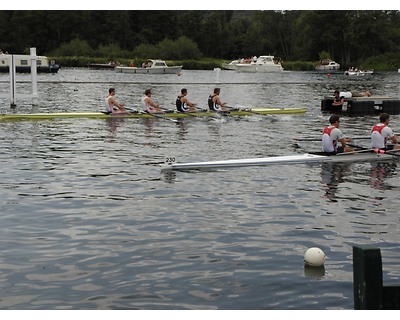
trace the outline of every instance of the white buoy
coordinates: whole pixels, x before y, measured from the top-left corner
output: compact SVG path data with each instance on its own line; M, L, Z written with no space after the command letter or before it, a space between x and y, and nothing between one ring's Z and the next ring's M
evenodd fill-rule
M319 248L315 247L312 247L307 250L304 256L304 264L308 266L319 267L323 266L325 262L325 255L323 251Z

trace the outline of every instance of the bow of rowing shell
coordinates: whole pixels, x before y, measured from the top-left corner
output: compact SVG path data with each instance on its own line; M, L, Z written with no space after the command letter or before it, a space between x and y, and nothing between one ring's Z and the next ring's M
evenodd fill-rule
M140 112L136 112L127 114L108 114L101 112L73 112L69 113L50 113L12 114L0 114L0 120L46 119L65 118L109 118L113 117L118 118L149 118L153 117L152 115ZM260 115L283 114L298 114L305 113L307 109L301 108L254 108L252 109L241 109L228 112L226 115L233 116L242 116L259 114ZM208 111L203 111L201 112L194 112L186 113L174 112L159 114L157 114L163 117L179 118L190 117L196 117L219 116L219 113ZM221 114L226 114L223 111Z

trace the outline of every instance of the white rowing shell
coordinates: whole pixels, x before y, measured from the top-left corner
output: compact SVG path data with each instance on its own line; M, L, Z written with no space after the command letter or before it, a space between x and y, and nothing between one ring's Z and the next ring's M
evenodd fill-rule
M283 156L260 158L236 159L203 162L181 163L169 163L161 165L161 172L184 170L220 168L239 167L264 165L275 164L298 163L321 162L347 162L368 161L387 160L395 158L396 156L388 154L378 154L370 152L368 153L362 153L342 154L333 156L329 156L310 154ZM171 159L175 160L175 157L169 157L168 160L171 161Z

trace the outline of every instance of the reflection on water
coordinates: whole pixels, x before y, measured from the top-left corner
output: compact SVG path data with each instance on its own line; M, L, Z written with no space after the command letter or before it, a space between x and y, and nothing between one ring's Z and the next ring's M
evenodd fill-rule
M108 126L110 133L112 133L113 136L115 136L117 130L125 120L126 119L120 118L116 118L110 117L106 119L106 122Z
M318 267L304 266L304 275L307 277L315 279L319 279L318 280L324 277L325 275L325 268L324 266Z
M370 183L371 187L372 187L379 190L388 190L392 187L384 184L384 181L388 178L389 178L393 177L396 173L397 166L396 162L392 161L387 161L389 162L378 162L372 163L371 168L371 174Z
M341 183L346 182L346 176L351 175L354 171L352 167L354 167L354 163L323 163L321 166L321 183L325 185L325 197L334 202L338 201L336 194ZM395 160L379 161L370 161L370 168L367 173L370 175L369 184L372 188L379 190L389 190L391 187L384 184L385 180L396 175L397 164Z
M325 194L324 196L333 202L337 202L336 196L336 192L338 191L339 184L344 181L343 177L348 171L351 164L345 163L321 163L321 183L326 185L325 190Z

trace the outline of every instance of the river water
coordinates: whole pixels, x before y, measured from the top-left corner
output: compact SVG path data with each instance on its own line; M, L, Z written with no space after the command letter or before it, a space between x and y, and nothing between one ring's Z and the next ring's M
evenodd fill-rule
M350 79L340 74L285 72L281 74L241 74L229 71L182 71L180 75L128 75L105 71L65 68L54 75L39 75L39 106L31 107L29 99L19 98L15 112L100 111L109 86L116 87L117 99L137 108L144 89L152 87L154 99L172 108L180 88L187 87L190 99L203 107L214 86L221 87L221 99L234 107L305 107L307 114L183 119L179 124L163 119L61 119L38 121L1 122L0 221L0 309L22 310L41 309L58 310L77 309L195 309L256 309L283 310L302 309L333 310L354 308L352 245L370 245L382 249L384 282L400 283L399 215L400 195L399 167L397 163L311 164L296 164L168 174L162 174L159 167L167 156L174 156L181 162L287 155L319 150L319 142L295 142L294 138L318 137L329 116L320 113L320 100L337 89L352 91L370 90L377 95L399 96L400 75L396 73L378 73L368 78ZM351 136L366 136L378 117L341 118L342 131ZM317 246L326 253L325 268L312 270L304 268L303 259L306 249ZM29 75L18 75L18 92L29 92ZM8 75L0 75L0 94L9 93ZM400 116L391 116L391 126L397 133L400 128ZM11 112L8 99L2 97L1 113ZM368 140L358 140L357 144L366 145Z

